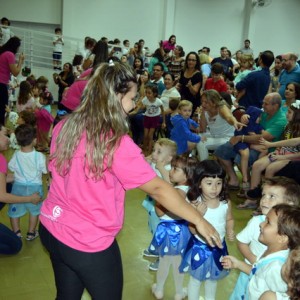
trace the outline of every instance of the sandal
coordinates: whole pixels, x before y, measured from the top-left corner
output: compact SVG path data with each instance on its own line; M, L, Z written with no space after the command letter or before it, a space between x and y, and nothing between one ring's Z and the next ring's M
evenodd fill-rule
M247 200L244 201L244 203L238 205L236 208L240 210L247 209L256 209L257 207L257 202L252 200L247 199Z
M27 232L26 240L29 241L31 241L37 238L39 235L38 231L33 231L35 232Z
M15 231L15 234L21 239L23 237L21 233L21 232L20 228L19 230Z

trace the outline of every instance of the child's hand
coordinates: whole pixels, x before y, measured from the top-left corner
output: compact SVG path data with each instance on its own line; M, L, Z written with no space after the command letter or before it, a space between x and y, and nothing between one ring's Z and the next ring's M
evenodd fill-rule
M38 204L42 199L39 193L34 193L32 196L32 198L31 203L36 204Z
M166 123L163 122L161 126L162 129L165 129L166 127Z
M7 105L5 107L5 111L8 113L12 112L11 111L10 107Z
M159 171L164 169L165 163L165 161L157 161L155 166L157 170L158 168Z
M191 87L192 85L192 84L191 80L189 80L186 86L187 87Z
M222 259L221 263L224 268L224 269L228 269L237 268L237 267L239 260L232 256L228 256L230 255L223 257L223 261Z
M241 118L240 122L241 120L241 123L246 124L250 123L249 122L250 116L248 114L244 114Z
M235 239L235 234L233 230L231 230L227 232L227 236L229 241L234 241Z
M272 145L273 144L269 142L262 137L259 139L259 144L262 145L267 149L271 147Z
M197 206L196 208L198 212L199 211L202 215L206 215L205 214L207 210L207 206L206 203L201 201Z

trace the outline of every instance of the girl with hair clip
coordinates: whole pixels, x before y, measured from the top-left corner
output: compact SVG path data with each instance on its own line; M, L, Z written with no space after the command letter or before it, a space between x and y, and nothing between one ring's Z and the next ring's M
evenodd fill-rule
M254 162L252 167L250 189L246 193L247 198L251 199L255 199L261 197L261 189L259 185L261 184L262 174L265 170L265 177L269 178L273 177L276 173L287 165L291 161L296 161L300 160L300 145L294 146L285 146L285 141L294 138L300 137L300 100L296 100L296 102L292 103L289 108L287 112L287 118L288 124L287 124L283 133L283 140L276 142L269 142L262 138L260 142L265 148L277 147L275 151L270 153L266 156L265 156Z
M222 267L219 259L228 254L225 239L226 232L229 240L233 241L235 236L233 230L234 222L231 210L231 202L227 199L225 179L226 174L222 167L214 160L204 160L198 164L197 168L194 174L193 185L187 193L187 198L191 204L198 212L202 213L204 218L208 221L215 227L219 234L223 244L223 249L211 247L203 236L195 230L193 225L189 226L193 235L190 240L185 251L182 262L179 269L182 272L188 272L190 276L188 287L188 300L199 300L201 283L205 280L205 300L214 300L217 287L217 281L227 276L230 273Z
M16 105L16 111L19 113L24 110L26 110L33 111L33 110L35 107L35 101L32 95L32 88L29 82L27 81L22 81L20 84L19 94Z
M259 300L300 300L300 247L299 247L291 251L286 262L282 267L281 272L282 279L287 283L288 289L286 293L282 293L269 291L263 293Z
M266 220L260 224L260 230L259 241L268 247L260 257L259 256L253 266L232 256L227 256L223 258L222 264L224 268L229 269L233 268L238 269L249 275L249 280L247 284L246 291L241 299L250 300L254 300L261 299L261 296L267 291L271 291L281 296L288 291L288 286L282 277L282 268L288 257L290 251L296 249L300 243L300 221L299 217L300 211L299 207L286 204L278 204L273 207L266 216ZM282 298L280 297L276 299L289 299L288 297ZM298 297L290 299L300 299Z
M184 274L180 273L178 269L182 259L182 255L186 247L190 237L190 233L188 227L188 223L184 220L169 212L159 204L156 204L155 210L157 215L160 217L160 223L158 224L151 243L149 247L149 252L153 253L159 256L159 264L156 278L156 282L152 287L152 291L156 299L162 299L164 294L164 285L169 274L170 268L171 266L173 269L173 276L176 292L174 299L177 300L181 300L185 298L187 294L185 289L183 287ZM197 165L197 160L191 157L175 156L171 162L171 169L169 175L170 181L182 196L185 197L192 181L193 174Z
M48 195L42 206L40 218L40 236L43 244L50 253L57 291L56 299L80 299L85 287L93 299L122 300L123 278L121 256L116 237L122 227L124 219L124 209L125 191L137 187L152 197L168 210L182 218L195 224L197 229L213 246L215 240L218 247L222 247L218 233L199 213L186 203L181 195L168 183L157 177L154 171L144 158L140 150L128 135L129 128L127 120L128 112L135 108L136 75L132 68L122 63L108 64L103 62L96 70L88 82L83 95L83 100L77 109L56 125L53 131L50 153L49 169L52 179Z

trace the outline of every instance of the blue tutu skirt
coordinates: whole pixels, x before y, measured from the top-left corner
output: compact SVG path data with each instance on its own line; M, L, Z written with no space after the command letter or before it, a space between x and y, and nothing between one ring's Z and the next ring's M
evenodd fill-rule
M223 248L221 249L217 247L211 247L192 236L188 244L182 260L182 262L179 268L179 272L187 272L193 277L200 281L211 280L218 280L223 278L229 274L229 271L224 269L221 263L222 257L228 255L227 247L225 241L223 241Z
M169 255L182 255L185 251L186 247L191 236L191 234L188 228L188 223L184 220L161 220L158 225L150 245L148 251L160 256Z
M155 211L155 200L149 196L147 196L145 200L144 198L142 205L146 210L148 214L148 223L149 231L151 232L152 236L156 230L158 223L159 225L160 220Z

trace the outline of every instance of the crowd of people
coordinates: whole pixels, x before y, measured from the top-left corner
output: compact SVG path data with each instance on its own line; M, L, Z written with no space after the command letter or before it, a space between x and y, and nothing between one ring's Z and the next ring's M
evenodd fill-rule
M128 40L116 40L85 38L85 50L74 56L73 62L65 62L61 71L61 54L63 43L61 30L57 28L54 43L53 68L62 72L53 74L53 81L59 86L57 98L48 91L48 79L43 76L37 77L23 68L25 56L21 53L16 57L22 41L13 35L0 48L0 150L5 151L10 143L15 151L9 163L0 154L0 201L10 203L8 211L13 231L0 224L0 254L16 254L21 248L20 218L29 212L29 225L26 239L33 242L39 235L43 244L50 254L57 290L57 299L80 299L85 287L94 299L122 299L123 278L121 257L116 236L123 226L125 191L138 187L148 195L143 204L147 211L152 239L143 255L159 258L150 270L157 270L156 280L151 289L155 299L163 299L165 282L172 265L175 290L173 299L199 300L201 282L205 284L205 299L215 299L218 280L227 276L233 267L242 271L230 299L300 299L299 278L294 271L299 269L300 224L299 219L300 176L292 172L299 165L300 69L294 52L275 56L271 50L262 51L255 59L248 38L233 58L227 47L220 47L220 57L212 58L208 47L185 54L183 47L178 45L175 34L160 42L152 56L142 39L131 48ZM248 224L236 237L239 250L245 258L245 263L228 254L226 240L235 241L234 220L228 190L238 190L237 196L246 199L237 209L256 209ZM48 194L43 202L42 176L50 171L51 177ZM14 78L23 73L23 80L14 87ZM187 289L183 287L184 273L190 277ZM59 104L53 118L53 100ZM5 184L12 181L12 190L8 193ZM236 167L241 169L241 181ZM8 168L15 175L7 174Z

